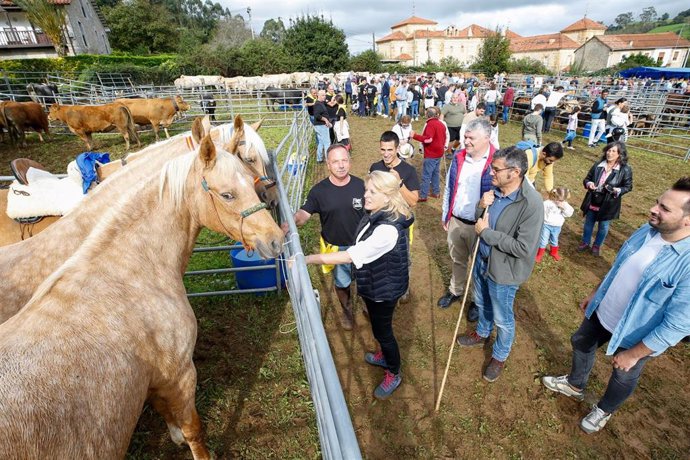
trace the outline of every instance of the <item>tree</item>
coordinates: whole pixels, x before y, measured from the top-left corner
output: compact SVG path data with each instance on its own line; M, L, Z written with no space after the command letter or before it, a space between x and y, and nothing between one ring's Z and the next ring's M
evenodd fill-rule
M359 72L363 72L367 71L373 73L380 73L383 67L381 63L382 58L379 54L372 50L367 50L350 58L350 63L349 68L354 71Z
M624 70L630 68L645 66L657 66L657 61L651 58L640 53L641 54L633 54L629 56L624 57L620 63L615 67L617 71Z
M626 12L626 13L622 13L617 16L614 21L615 23L615 27L619 29L620 29L624 28L634 22L633 12Z
M664 13L660 18L661 21L667 21L669 18L670 17L669 13Z
M273 43L271 40L261 38L248 41L240 48L240 68L243 75L255 75L285 73L290 71L293 66L293 60L286 52L282 45Z
M113 8L104 8L104 14L111 30L109 37L111 45L117 50L142 54L150 54L173 51L177 49L179 34L173 16L163 5L152 3L148 0L135 0L131 2L121 3Z
M511 60L509 64L509 72L512 73L529 74L533 74L542 75L549 74L550 72L541 61L531 58L522 58L515 60Z
M509 61L511 56L510 47L510 39L501 33L500 27L494 32L484 39L476 60L474 66L487 75L493 75L499 72L507 71L509 67Z
M246 42L251 40L251 31L245 22L243 16L237 15L220 20L210 42L213 47L221 46L233 48L242 46Z
M644 23L648 23L656 21L658 18L657 12L653 6L650 6L643 9L641 14L639 15L640 21Z
M49 4L47 0L15 0L14 2L24 10L27 18L32 24L40 28L45 34L51 42L58 56L63 57L66 53L66 22L64 9L53 4Z
M283 43L286 52L295 59L296 70L303 71L336 72L344 69L348 63L349 54L344 32L322 16L303 16L295 20L290 20L290 26L286 31Z
M259 37L272 41L274 43L281 43L285 35L286 31L284 24L280 17L276 19L270 19L265 22L262 30Z
M439 62L439 66L442 72L448 73L457 72L463 70L463 67L457 58L450 56L442 58Z

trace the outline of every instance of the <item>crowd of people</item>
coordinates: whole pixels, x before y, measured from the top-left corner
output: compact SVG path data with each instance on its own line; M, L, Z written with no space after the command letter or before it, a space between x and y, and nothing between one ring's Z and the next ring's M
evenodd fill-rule
M393 78L382 81L375 78L368 82L346 82L344 99L329 85L315 92L310 112L319 141L316 161L325 161L329 176L314 186L294 219L299 227L317 212L321 223L321 252L306 257L306 263L320 264L324 273L332 272L341 311L340 326L347 331L356 326L351 287L353 279L379 348L365 354L365 363L385 369L383 379L374 391L375 398L388 399L402 383L400 351L392 328L396 305L410 301L410 246L413 241L414 209L419 203L442 197L441 225L446 232L451 274L446 291L438 298L437 307L447 309L464 297L466 286L470 286L468 321L476 323L476 329L455 339L460 347L484 346L496 330L491 359L483 371L483 378L492 383L500 377L515 339L514 298L550 245L549 255L559 262L559 233L566 219L574 215L569 189L555 185L555 163L563 157L563 146L573 138L542 145L541 132L548 131L552 118L547 109L553 106L552 94L563 91L561 85L547 92L540 88L533 100L535 110L524 119L523 141L500 150L497 137L498 104L514 97L510 84L503 95L494 83L472 107L466 85L450 84L441 90L437 83ZM652 204L649 219L622 247L609 273L581 306L586 318L572 337L573 357L570 375L543 377L544 387L582 401L597 349L608 342L607 354L614 356L612 376L603 397L582 420L580 427L587 433L599 431L634 390L645 362L690 335L690 177L681 177ZM580 208L584 219L582 238L577 250L600 256L610 222L620 216L622 197L633 189L633 176L624 139L610 139L582 182L586 193ZM381 133L379 148L381 159L371 165L366 181L350 174L352 142L342 142L338 133L327 133L348 117L342 106L346 100L359 101L359 116L378 114L394 119L392 130ZM423 152L421 176L407 160L415 153L411 141L420 142ZM419 105L426 121L421 133L412 129ZM440 181L440 162L446 154L449 161L443 192ZM624 112L626 100L617 100L610 118ZM535 189L537 175L543 176L546 199ZM606 90L593 102L606 108ZM426 104L427 89L431 90L433 102Z

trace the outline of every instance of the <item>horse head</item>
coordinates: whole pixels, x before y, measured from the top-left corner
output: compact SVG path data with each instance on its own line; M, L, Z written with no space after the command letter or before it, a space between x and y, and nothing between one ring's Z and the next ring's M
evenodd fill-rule
M269 156L263 141L257 132L262 123L262 119L251 125L246 125L239 114L234 119L234 127L232 136L230 140L224 147L225 150L236 155L246 166L251 173L256 178L263 184L265 189L264 193L259 195L263 201L273 209L277 206L279 198L275 180L269 176L268 171Z
M210 136L206 135L202 140L197 152L169 162L161 175L161 195L167 183L168 193L176 206L187 205L190 213L199 224L214 231L225 234L240 242L248 249L256 249L263 258L277 257L282 250L283 234L266 208L266 204L261 202L254 190L252 177L246 173L244 167L237 157L224 150L216 148Z

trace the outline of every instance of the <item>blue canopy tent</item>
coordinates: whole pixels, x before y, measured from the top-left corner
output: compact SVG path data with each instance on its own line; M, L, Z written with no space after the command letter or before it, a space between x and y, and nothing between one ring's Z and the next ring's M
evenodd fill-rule
M651 78L654 80L658 80L662 78L668 79L673 78L690 78L690 68L645 67L636 67L624 70L619 73L621 77L628 78L634 77L641 78Z

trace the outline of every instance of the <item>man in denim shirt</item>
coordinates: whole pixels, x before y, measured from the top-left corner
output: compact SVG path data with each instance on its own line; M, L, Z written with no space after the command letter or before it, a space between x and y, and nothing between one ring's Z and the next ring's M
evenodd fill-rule
M580 400L584 400L584 391L598 348L608 342L607 355L612 355L613 372L604 395L579 425L586 433L593 433L603 428L612 415L634 391L645 363L652 356L657 356L690 334L690 175L680 179L660 197L650 211L649 221L634 233L622 247L613 266L602 282L579 306L586 313L582 324L572 337L573 355L570 375L558 377L543 377L542 382L548 388Z

